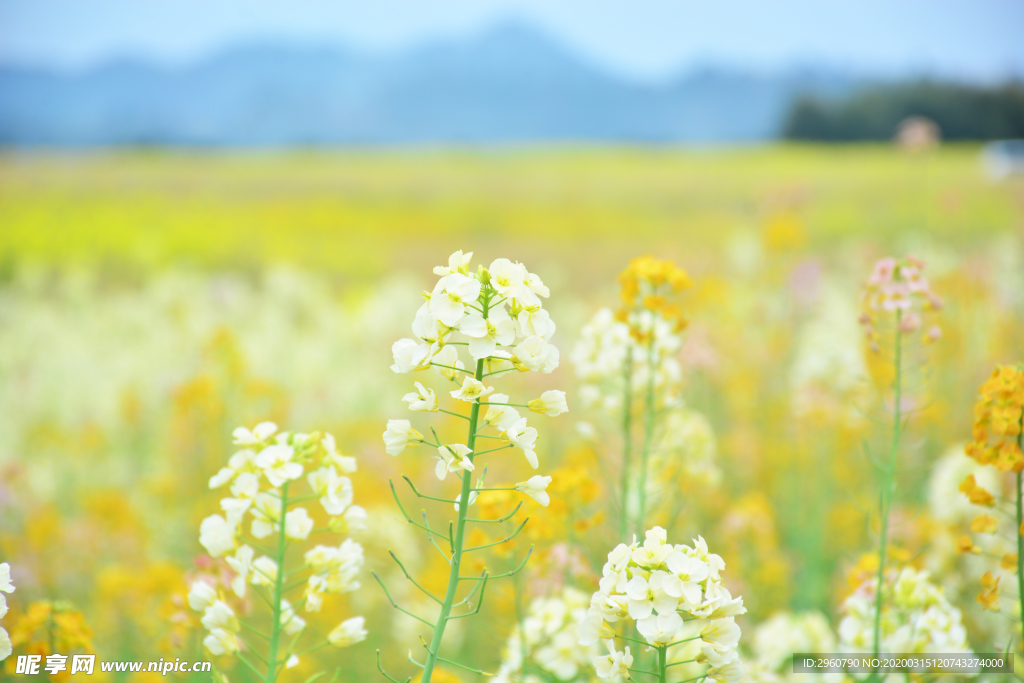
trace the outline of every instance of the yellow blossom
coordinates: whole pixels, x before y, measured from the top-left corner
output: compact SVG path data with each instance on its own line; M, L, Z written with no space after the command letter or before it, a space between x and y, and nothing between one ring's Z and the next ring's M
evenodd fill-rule
M996 519L986 514L983 514L972 521L970 529L974 533L994 534L997 529L997 523Z
M967 496L971 503L979 506L990 507L994 506L994 496L984 488L978 485L974 475L970 473L958 487L960 492Z

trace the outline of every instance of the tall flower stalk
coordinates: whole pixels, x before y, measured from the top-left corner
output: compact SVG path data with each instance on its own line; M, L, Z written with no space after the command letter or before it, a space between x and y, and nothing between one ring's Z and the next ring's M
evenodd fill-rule
M733 598L720 579L725 564L721 557L710 552L703 538L694 539L692 546L668 544L666 531L658 526L646 531L644 543L620 544L609 553L597 591L593 594L587 616L580 622L580 645L590 647L600 642L609 653L593 659L598 678L630 679L633 672L655 677L660 683L667 683L671 667L685 665L697 674L684 680L708 679L733 683L743 679L743 667L737 652L741 632L734 617L747 612L740 597ZM636 659L644 649L652 649L656 655L644 666ZM616 647L615 639L641 646L635 657L627 643L621 651Z
M872 353L881 353L883 347L877 327L882 316L887 316L892 325L893 380L891 385L893 400L892 416L893 428L888 457L883 463L876 463L881 475L879 548L873 627L872 652L877 656L881 650L883 604L885 600L883 593L889 538L889 520L895 488L895 473L904 418L904 353L905 337L922 330L922 312L939 310L942 306L942 300L931 291L923 275L924 263L911 256L899 261L889 257L878 261L863 291L860 322L864 326ZM942 335L940 329L933 324L923 335L926 342L935 341Z
M393 345L394 372L403 373L433 369L456 387L448 393L454 402L450 409L442 408L437 393L420 382L404 398L413 412L442 413L467 421L464 442L443 442L432 425L428 439L407 420L390 420L384 438L388 454L397 455L410 445L428 445L436 449L435 475L443 482L452 473L459 483L455 498L424 495L407 476L405 480L417 497L455 505L456 518L444 533L431 526L425 512L420 522L408 515L392 483L394 497L407 522L426 532L429 540L451 566L445 592L441 598L424 589L405 569L398 557L391 554L412 584L440 606L438 617L432 622L399 606L378 576L374 574L394 607L431 627L431 636L423 662L410 658L422 670L421 683L429 683L439 662L475 672L482 672L440 655L448 622L479 613L488 580L515 575L524 565L529 555L516 567L496 576L485 570L478 576L464 576L462 571L465 554L511 541L525 527L526 519L501 540L466 548L467 524L500 524L512 518L520 506L495 519L469 517L470 509L479 495L493 491L521 491L546 506L549 501L546 489L552 478L536 475L511 487L484 487L485 468L473 482L482 455L518 448L534 470L540 467L535 449L539 433L516 408L555 416L568 411L563 391L549 390L530 402L512 402L509 395L496 393L490 379L513 371L550 373L558 366L559 350L548 342L556 328L540 299L550 296L542 281L520 264L500 258L472 273L468 267L473 253L452 253L448 266L433 269L441 277L417 313L412 327L415 339L401 339ZM459 590L462 583L473 585L460 600ZM460 356L467 352L472 361L468 371ZM489 448L478 449L479 440L497 442ZM385 677L397 682L378 664ZM448 544L447 553L437 541Z
M986 610L999 611L1001 598L1015 599L1019 606L1018 634L1024 649L1024 480L1024 374L1024 363L1016 366L999 366L979 389L979 397L975 407L972 440L965 449L966 454L981 465L993 467L1003 473L1013 473L1013 510L1005 510L1004 501L979 486L972 474L960 485L960 489L972 503L984 508L997 508L1007 517L1015 520L1016 531L1003 537L1014 539L1014 553L1005 553L999 559L999 569L1016 572L1017 596L1000 595L999 584L1002 577L987 571L981 580L983 590L977 599ZM999 520L983 513L971 523L971 531L978 534L996 536L999 532ZM958 543L960 551L979 553L984 552L968 535Z
M273 683L283 671L298 664L300 656L330 645L343 648L366 638L363 617L348 618L312 647L296 650L307 623L296 611L320 612L326 595L350 592L359 588L358 575L363 563L362 546L348 538L338 546L317 545L304 553L302 563L294 563L294 546L320 534L343 534L364 527L366 512L353 504L352 482L343 475L356 470L356 459L338 454L333 436L280 432L273 423L263 422L251 430L241 427L234 431L234 442L241 447L209 482L211 490L230 485L231 496L220 500L223 513L204 518L200 528L200 542L213 558L223 557L234 574L228 586L219 586L200 580L192 584L187 598L191 608L203 614L201 621L208 632L202 644L215 656L234 656L264 683ZM270 614L269 626L241 610L249 609L243 600L250 589L264 602ZM318 499L326 522L319 528L303 503ZM293 602L287 596L301 589L304 595ZM298 492L304 477L309 492Z
M621 457L619 471L619 536L625 538L644 529L650 510L648 495L651 456L655 446L658 427L666 409L678 404L682 372L675 357L682 345L680 334L687 324L676 298L691 284L687 273L670 261L646 256L632 260L619 277L622 305L618 310L600 309L583 329L578 343L573 347L572 358L577 374L584 383L581 393L587 403L620 415L621 435ZM643 430L638 450L633 427L638 420Z

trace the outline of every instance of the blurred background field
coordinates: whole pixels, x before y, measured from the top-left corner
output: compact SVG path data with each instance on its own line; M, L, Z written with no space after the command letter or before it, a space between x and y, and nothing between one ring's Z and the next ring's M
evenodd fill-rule
M913 418L895 534L908 555L941 573L970 610L976 578L958 571L952 544L969 511L949 519L958 481L936 484L936 463L967 461L956 449L969 437L974 390L996 364L1024 354L1024 186L1018 178L992 183L979 166L977 146L964 145L913 155L887 146L819 147L810 145L703 151L661 149L517 150L258 154L138 153L6 155L0 165L3 283L0 289L0 426L4 475L2 549L17 562L18 598L60 598L81 609L93 630L96 650L109 658L146 659L187 653L196 640L179 602L199 547L195 529L218 504L204 484L231 453L230 430L267 418L302 430L329 429L360 462L355 500L371 512L367 564L395 577L384 550L417 543L392 506L386 478L429 470L426 458L385 456L379 434L407 387L389 370L391 341L404 335L432 267L457 248L522 260L545 277L564 361L552 379L570 393L570 420L555 423L540 453L549 468L582 466L591 487L604 487L595 453L573 428L575 421L602 419L575 399L569 351L590 313L617 300L616 273L634 256L651 253L677 260L696 282L684 301L691 324L682 353L686 405L706 420L718 486L687 494L675 531L714 537L750 610L745 629L781 610L819 610L833 618L846 573L871 546L875 482L860 441L881 436L871 379L882 382L856 324L859 286L875 257L910 251L927 260L934 288L946 297L943 341L931 348L921 375L922 412ZM394 661L415 644L416 621L390 611L375 585L365 582L346 609L368 615L371 640L342 652L348 680L368 680L375 643ZM484 611L487 627L463 634L468 661L492 668L508 630L509 587ZM557 504L534 514L535 577L557 565L560 524ZM612 531L600 525L582 537L598 558ZM302 664L307 673L340 660L330 655ZM573 584L590 591L593 569L581 569ZM980 618L974 635L984 643L992 624ZM594 514L596 506L569 498L567 507ZM440 571L421 550L425 571ZM533 583L531 598L551 589Z
M398 265L410 267L426 245L482 239L538 254L586 249L587 260L611 255L620 260L627 244L636 253L654 248L719 249L739 233L767 230L778 246L824 250L854 239L891 247L901 240L936 240L955 248L1011 231L1021 218L1020 182L992 183L981 166L978 146L961 144L923 155L901 154L890 145L836 147L801 145L699 150L666 148L526 149L251 153L231 155L179 152L7 154L0 162L0 202L5 228L0 238L7 260L96 264L106 261L124 268L186 263L201 267L255 267L270 261L323 270L344 278L378 277Z
M358 458L354 502L368 511L362 589L330 600L308 622L316 634L357 613L366 616L367 641L309 653L280 680L299 681L340 668L339 683L375 681L377 647L394 676L415 675L406 653L420 648L421 625L391 608L369 571L379 572L399 600L428 611L387 555L394 548L429 589L442 591L449 568L400 516L386 482L403 475L434 484L426 448L389 457L380 438L389 418L404 417L411 377L391 373L391 344L408 330L435 267L456 250L474 251L474 265L502 257L523 262L547 284L562 364L543 382L524 374L525 393L564 389L571 412L542 424L541 473L553 475L551 506L523 505L531 520L510 557L498 550L486 559L498 569L537 546L521 580L492 586L480 616L450 629L444 650L469 665L498 670L518 612L569 587L584 609L618 533L610 472L619 458L607 413L587 404L571 351L597 309L619 305L618 273L645 253L677 262L694 281L683 295L682 400L652 476L653 518L679 543L701 534L727 563L726 585L745 600L741 652L753 682L791 681L787 657L797 650L834 650L842 602L869 573L878 544L878 479L867 452L890 438L885 389L891 381L891 358L870 353L859 323L861 287L879 257L913 254L925 261L931 288L945 300L938 343L908 347L907 432L902 442L891 528L893 562L927 570L962 616L975 651L1003 650L1014 626L978 604L979 579L994 560L956 550L977 514L957 488L970 473L998 494L1011 492L965 456L978 388L996 365L1024 361L1024 163L1010 138L1024 137L1020 9L996 2L862 3L857 9L791 0L773 5L659 3L637 13L606 2L535 3L530 0L344 5L313 2L129 3L0 2L0 562L10 562L16 587L1 625L16 636L15 653L96 652L102 660L211 659L233 682L255 680L235 660L202 650L203 629L185 597L193 578L231 573L205 555L197 529L222 497L206 485L233 453L232 430L270 419L286 430L333 432L341 452ZM537 680L594 683L586 652L571 644L551 657L583 662ZM488 483L519 482L534 473L518 460L492 468ZM450 668L434 681L485 680ZM121 673L106 680L165 680L152 674ZM1010 552L994 536L985 552ZM17 680L9 657L0 675Z

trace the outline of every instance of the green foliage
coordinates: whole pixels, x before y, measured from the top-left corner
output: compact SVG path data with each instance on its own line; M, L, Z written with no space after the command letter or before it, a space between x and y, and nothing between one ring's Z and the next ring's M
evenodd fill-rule
M1009 83L999 87L987 88L927 81L876 86L864 90L845 100L830 102L808 97L798 99L791 108L783 128L783 135L786 139L835 141L882 140L893 138L900 121L912 116L926 117L938 124L943 138L951 140L986 140L1024 137L1024 87L1019 83Z

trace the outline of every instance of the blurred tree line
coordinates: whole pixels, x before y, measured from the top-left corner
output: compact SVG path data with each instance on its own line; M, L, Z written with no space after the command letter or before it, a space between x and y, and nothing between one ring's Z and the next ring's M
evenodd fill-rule
M918 81L913 83L877 85L865 89L843 100L831 101L805 96L795 100L783 124L783 138L799 140L848 141L891 139L904 119L914 116L927 117L937 124L945 140L979 140L1024 138L1024 84L1013 82L997 87L983 87L928 81Z

